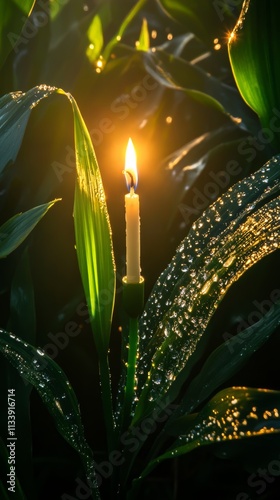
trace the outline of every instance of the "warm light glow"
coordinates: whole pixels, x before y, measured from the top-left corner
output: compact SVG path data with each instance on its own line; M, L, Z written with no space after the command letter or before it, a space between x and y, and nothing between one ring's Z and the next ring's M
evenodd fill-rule
M132 141L130 137L129 139L126 151L125 162L125 168L124 172L128 189L129 190L133 188L135 190L137 186L138 182L138 175L136 163L136 154L134 146Z
M101 72L103 68L104 62L102 56L100 56L96 63L96 71L97 73L101 73Z
M236 39L236 34L234 30L228 34L228 42L230 43Z
M215 38L214 41L214 49L216 50L220 50L222 46L219 42L219 38Z

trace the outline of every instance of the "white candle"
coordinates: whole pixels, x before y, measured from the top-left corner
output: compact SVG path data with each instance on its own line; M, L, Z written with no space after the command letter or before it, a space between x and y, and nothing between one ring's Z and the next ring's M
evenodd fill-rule
M140 226L139 203L139 197L135 192L137 185L138 179L136 163L136 153L131 139L129 139L126 152L125 171L126 180L129 191L125 196L126 231L126 275L127 283L139 283L141 270L140 267Z

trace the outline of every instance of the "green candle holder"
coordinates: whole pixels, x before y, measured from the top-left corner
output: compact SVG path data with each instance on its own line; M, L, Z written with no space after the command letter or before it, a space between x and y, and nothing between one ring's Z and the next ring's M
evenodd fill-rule
M139 317L143 310L144 306L144 278L140 277L139 283L127 283L127 278L126 276L122 278L123 288L123 305L125 310L129 317L134 318Z

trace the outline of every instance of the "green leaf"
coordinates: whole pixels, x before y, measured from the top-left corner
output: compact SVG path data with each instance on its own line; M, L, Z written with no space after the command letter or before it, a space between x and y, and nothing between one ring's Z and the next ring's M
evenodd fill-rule
M160 435L155 442L155 449L160 449L160 445L164 443L171 436L177 436L181 434L182 430L180 425L186 426L189 422L195 418L194 409L212 395L214 391L233 376L237 371L243 367L250 358L270 337L280 322L280 303L271 303L270 309L262 311L263 316L258 322L236 335L225 335L226 341L212 352L202 367L198 374L190 383L178 407L170 416ZM152 450L153 456L157 453Z
M244 142L244 136L233 122L229 122L229 124L214 129L199 136L171 153L162 163L163 167L167 170L172 171L172 179L174 179L174 187L176 190L174 197L176 200L176 214L178 209L178 203L186 201L186 191L190 189L194 185L198 178L206 168L208 163L215 164L218 158L224 161L228 158L233 160L241 140ZM199 212L196 211L190 215L194 216ZM179 208L184 210L184 204ZM235 138L240 137L239 141ZM224 188L229 187L225 184ZM221 186L221 191L224 189ZM215 159L212 159L214 155Z
M22 14L29 15L30 15L35 2L30 0L11 0L11 3L18 7L21 10Z
M24 44L28 43L28 39L23 35L25 34L20 35L23 26L31 13L35 3L35 0L4 0L0 2L0 68L3 65L9 53L13 50L17 53L19 50L18 46L22 43Z
M138 43L136 45L137 50L146 51L148 51L150 47L150 39L149 35L148 24L146 19L143 19L141 31Z
M103 39L103 34L102 23L99 15L95 15L88 29L87 34L90 44L87 49L87 56L91 62L95 61L99 56L103 47L104 40Z
M33 208L23 213L17 214L3 224L0 228L0 258L3 258L7 256L17 248L27 237L42 218L53 205L59 200L57 199L45 204Z
M99 498L97 486L95 479L94 466L94 462L92 456L92 452L84 436L84 431L81 419L78 401L74 392L65 374L58 365L41 350L36 348L10 333L0 329L0 351L5 357L19 372L24 379L34 386L53 418L58 431L62 436L79 454L84 465L87 477L91 479L95 498Z
M189 1L187 6L185 2L177 0L158 0L160 5L162 6L167 13L175 19L182 23L190 20L193 26L202 31L203 27L201 23L200 16L196 13L194 8L189 5L194 2Z
M69 2L69 0L64 0L60 1L51 1L50 4L50 10L51 18L54 19L60 14L63 9Z
M279 81L280 75L279 52L280 35L279 28L280 4L272 0L261 2L253 0L245 0L239 19L229 39L228 47L230 60L234 76L241 95L246 102L260 117L263 127L271 128L274 109L279 110L280 104L280 98ZM279 132L274 138L274 144L279 147Z
M141 480L150 473L153 468L165 459L174 458L189 452L198 447L222 442L239 440L259 436L267 435L280 432L280 392L264 389L238 388L228 388L218 393L199 413L194 420L186 419L183 417L176 422L177 429L181 434L177 441L168 451L151 462L140 476Z
M160 5L165 12L179 23L184 26L185 31L195 33L197 36L211 47L213 47L213 39L220 36L224 36L224 31L225 21L231 21L234 17L234 10L240 8L243 0L214 0L210 2L207 0L188 0L187 2L184 0L157 0Z
M111 53L112 49L120 42L127 28L147 2L147 0L138 0L134 6L129 12L121 24L117 33L109 42L106 46L103 52L102 57L105 62L107 62Z
M202 102L203 105L211 106L221 112L225 112L225 109L235 117L237 112L238 114L246 117L246 112L243 108L242 102L235 89L221 82L198 66L166 52L166 51L159 48L154 51L149 51L143 55L146 70L160 83L164 86L176 90L183 90L191 97Z
M24 93L20 92L13 92L4 96L0 100L0 149L1 153L0 160L0 174L8 164L16 159L25 131L26 126L32 109L44 98L52 94L57 89L45 85L41 85Z
M193 225L188 236L179 247L171 263L159 279L149 299L140 323L140 338L138 372L138 392L139 400L135 412L134 423L152 410L157 402L164 397L174 398L201 354L199 343L210 320L229 287L236 281L254 264L265 256L279 248L280 242L279 218L280 208L279 197L269 201L265 199L280 193L280 185L279 157L275 157L256 173L233 186L205 212Z
M0 138L0 150L4 152L0 160L0 171L17 155L31 110L43 99L55 93L63 95L71 102L74 119L74 128L76 155L77 177L74 205L74 220L76 239L77 255L85 293L92 319L93 335L98 351L104 354L108 348L115 291L115 270L111 231L102 181L89 133L76 103L72 96L61 89L41 85L30 90L26 93L14 93L4 96L0 102L0 130L4 131ZM44 210L43 206L14 217L0 228L2 234L8 236L0 245L0 256L5 256L20 243L32 228L31 223L35 223L40 211Z
M102 181L96 157L94 153L90 137L77 105L72 96L68 95L72 105L74 117L74 128L76 152L76 163L78 179L76 185L74 205L74 219L76 240L77 256L84 289L92 320L92 328L95 342L99 353L107 353L110 338L111 324L114 303L116 279L111 230Z
M258 322L236 335L225 335L226 341L211 353L196 377L192 381L186 391L180 405L179 411L174 413L184 414L191 411L204 401L220 386L236 373L239 369L243 367L250 358L270 337L280 323L280 303L271 304L271 308L268 312L266 309L263 316ZM173 427L173 414L167 425Z

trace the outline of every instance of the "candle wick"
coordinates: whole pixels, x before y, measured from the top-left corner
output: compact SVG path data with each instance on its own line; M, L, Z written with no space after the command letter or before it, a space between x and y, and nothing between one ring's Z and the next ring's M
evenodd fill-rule
M123 171L124 174L129 176L130 178L130 189L134 190L133 191L134 193L135 185L134 178L132 173L130 171L126 170Z

